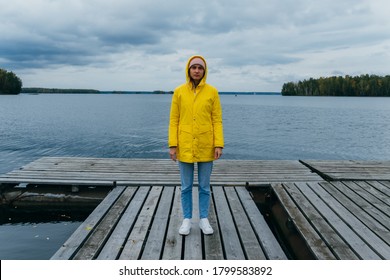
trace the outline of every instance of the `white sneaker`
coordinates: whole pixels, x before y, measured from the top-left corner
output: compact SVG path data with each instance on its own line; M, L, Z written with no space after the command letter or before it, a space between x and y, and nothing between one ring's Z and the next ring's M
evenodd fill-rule
M213 234L213 230L207 218L202 218L201 220L200 218L199 226L203 233L203 234L208 235Z
M180 228L179 229L179 234L184 235L188 235L190 233L191 227L191 219L185 218L187 219L184 219Z

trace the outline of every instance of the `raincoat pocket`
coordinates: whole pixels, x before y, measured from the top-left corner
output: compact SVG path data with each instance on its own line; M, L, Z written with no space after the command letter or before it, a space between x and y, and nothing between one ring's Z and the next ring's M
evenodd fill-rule
M181 125L179 128L179 146L182 150L186 149L191 148L192 144L193 137L192 134L192 126L190 125Z
M214 139L213 134L213 130L212 126L208 125L202 125L199 130L199 147L202 148L212 148L213 146Z

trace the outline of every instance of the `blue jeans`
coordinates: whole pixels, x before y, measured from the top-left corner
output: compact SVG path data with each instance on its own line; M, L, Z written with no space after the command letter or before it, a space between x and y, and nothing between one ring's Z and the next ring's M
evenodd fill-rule
M208 216L210 200L210 179L212 171L213 163L212 161L208 162L197 162L198 169L199 201L199 218L207 218ZM192 200L192 191L194 175L194 163L187 163L179 161L179 166L181 178L181 200L184 219L185 218L192 219L192 209L193 205Z

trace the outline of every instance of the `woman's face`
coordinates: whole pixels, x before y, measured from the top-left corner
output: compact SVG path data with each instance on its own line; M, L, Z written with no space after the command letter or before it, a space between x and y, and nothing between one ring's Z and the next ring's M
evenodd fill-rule
M201 65L196 64L191 66L189 72L190 70L190 77L196 82L198 82L203 78L205 70L204 69Z

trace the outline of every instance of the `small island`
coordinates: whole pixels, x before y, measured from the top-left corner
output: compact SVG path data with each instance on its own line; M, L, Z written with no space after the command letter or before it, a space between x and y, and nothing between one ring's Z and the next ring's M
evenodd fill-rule
M20 78L15 74L12 71L10 72L0 68L0 94L10 94L15 95L20 93L22 88L22 82Z
M281 93L285 96L355 96L386 97L390 97L390 75L383 76L371 75L367 74L353 77L347 75L343 77L342 76L322 77L317 79L311 78L310 79L296 82L288 82L283 85Z

